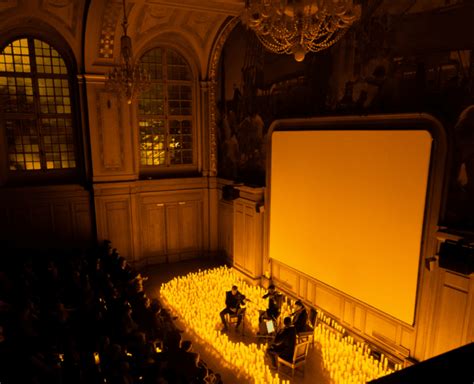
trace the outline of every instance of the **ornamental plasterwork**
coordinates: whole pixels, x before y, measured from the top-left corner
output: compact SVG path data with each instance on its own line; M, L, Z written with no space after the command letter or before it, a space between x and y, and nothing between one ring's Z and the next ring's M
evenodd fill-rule
M143 35L157 27L165 25L167 26L173 26L179 18L177 14L177 10L160 6L150 4L146 4L142 9L137 21L136 30L136 35L138 39Z
M99 41L98 54L98 58L106 59L113 58L115 33L117 25L120 21L122 14L122 6L120 2L115 2L111 0L108 0L103 13L100 33L101 33Z
M217 70L223 48L228 37L239 21L239 17L235 17L227 23L217 40L210 56L209 70L208 74L209 84L209 146L210 150L209 157L209 168L211 176L217 176L217 124L216 120L217 108L216 97L218 84L217 83Z
M40 4L40 9L52 15L56 19L64 26L74 35L76 35L77 29L78 21L83 19L78 14L79 9L82 2L79 0L43 0Z
M201 12L189 12L185 21L182 27L189 33L195 37L203 48L206 46L210 39L215 36L215 30L216 26L221 25L225 18L226 17L220 14L216 14Z

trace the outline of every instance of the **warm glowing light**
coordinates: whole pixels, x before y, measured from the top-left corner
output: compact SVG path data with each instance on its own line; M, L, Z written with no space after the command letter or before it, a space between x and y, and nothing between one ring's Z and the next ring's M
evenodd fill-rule
M127 35L128 21L126 11L125 0L123 0L123 12L124 12L122 24L123 32L121 39L120 56L121 56L120 60L107 75L106 85L109 90L118 93L126 98L128 104L131 104L133 99L150 87L150 75L139 63L135 63L132 57L132 43L131 38Z
M271 258L291 267L376 308L408 324L413 324L417 287L421 244L432 140L430 133L422 130L377 130L368 128L364 130L277 131L272 134L269 251Z
M360 383L364 383L387 375L401 368L400 364L395 364L393 369L389 368L389 362L386 356L381 355L380 359L376 359L372 356L370 347L366 344L359 341L355 341L353 337L349 336L343 336L345 331L343 327L335 321L324 314L320 312L318 316L319 321L314 334L316 343L320 346L323 359L323 367L328 371L332 384Z
M262 297L266 291L262 287L250 286L231 269L226 267L221 267L177 277L162 286L160 291L162 299L167 306L182 319L186 326L194 331L197 336L212 347L215 353L237 372L241 372L245 380L257 383L289 383L270 370L264 360L266 345L252 343L248 345L230 340L227 334L219 332L222 326L218 313L225 307L225 293L233 285L238 285L239 291L252 301L247 304L245 322L245 332L251 331L254 335L258 330L258 322L259 310L266 308L268 302ZM315 330L315 343L321 349L324 360L324 367L329 373L332 383L364 383L368 380L383 376L393 371L388 368L388 360L384 357L379 361L370 356L370 349L366 344L354 341L353 337L342 337L344 328L319 311L319 322ZM286 316L294 310L293 303L289 306L285 302L282 307L282 317Z
M161 296L164 302L183 319L187 327L193 329L197 336L214 348L215 352L223 359L237 372L241 372L246 380L252 380L256 383L289 383L288 381L282 380L270 370L264 359L266 346L262 344L258 345L254 343L247 345L241 342L235 342L229 339L228 335L219 331L222 327L219 315L220 311L225 307L225 292L230 289L232 285L237 285L239 289L251 302L247 304L245 323L246 331L249 327L254 334L258 331L258 310L266 307L266 300L261 298L265 292L261 287L250 286L237 276L234 270L224 267L188 274L187 276L175 278L161 287Z
M280 54L294 54L297 61L303 61L306 53L310 51L315 52L325 49L336 43L345 33L348 29L360 16L360 6L354 4L353 0L303 0L297 1L291 0L246 0L246 5L242 15L243 22L254 31L261 42L269 51Z

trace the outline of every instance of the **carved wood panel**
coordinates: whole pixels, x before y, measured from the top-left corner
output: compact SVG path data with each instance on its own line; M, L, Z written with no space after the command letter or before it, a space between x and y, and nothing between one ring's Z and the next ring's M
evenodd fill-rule
M20 191L0 191L0 213L1 229L0 238L6 240L14 245L23 246L27 243L33 247L40 247L69 246L73 245L84 246L92 241L92 219L89 200L89 193L74 186L67 186L58 191L57 187L25 188Z
M224 252L226 257L231 260L233 259L233 245L234 241L233 226L233 222L234 218L233 213L233 207L232 203L223 202L219 202L218 229L218 249Z
M145 257L162 254L166 254L166 229L165 208L163 203L151 203L150 204L142 205L141 209L142 215L142 232L142 253Z
M441 270L439 283L440 289L435 308L435 313L433 335L434 340L431 355L436 355L460 346L465 343L463 334L466 323L469 319L468 305L469 301L469 289L470 281L469 277L460 275L443 270Z
M132 259L132 241L131 237L132 229L131 227L130 204L127 197L117 200L105 201L103 205L105 226L102 238L110 240L115 248L123 255L129 259Z

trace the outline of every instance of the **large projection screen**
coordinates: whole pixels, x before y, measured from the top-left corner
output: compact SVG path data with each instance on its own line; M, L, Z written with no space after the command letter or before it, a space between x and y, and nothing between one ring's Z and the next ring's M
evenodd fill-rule
M271 140L270 210L270 228L269 253L271 257L406 323L413 325L420 254L432 139L429 132L422 130L333 130L310 131L274 131Z

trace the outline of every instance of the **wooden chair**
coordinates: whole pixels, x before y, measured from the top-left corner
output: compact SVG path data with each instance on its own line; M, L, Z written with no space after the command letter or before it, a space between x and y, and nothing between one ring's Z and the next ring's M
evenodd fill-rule
M309 347L309 340L301 343L296 344L292 360L288 361L278 356L277 361L277 372L281 371L280 370L280 366L283 365L291 368L292 372L292 378L294 375L294 371L299 367L305 364L308 351ZM303 374L304 376L304 369Z
M240 314L241 312L242 316L242 321L240 325L240 332L243 336L244 334L244 330L245 322L244 324L245 318L245 309L239 309L240 312L233 314L226 314L227 322L230 325L228 326L236 325L238 321L238 317L239 317L238 313Z

